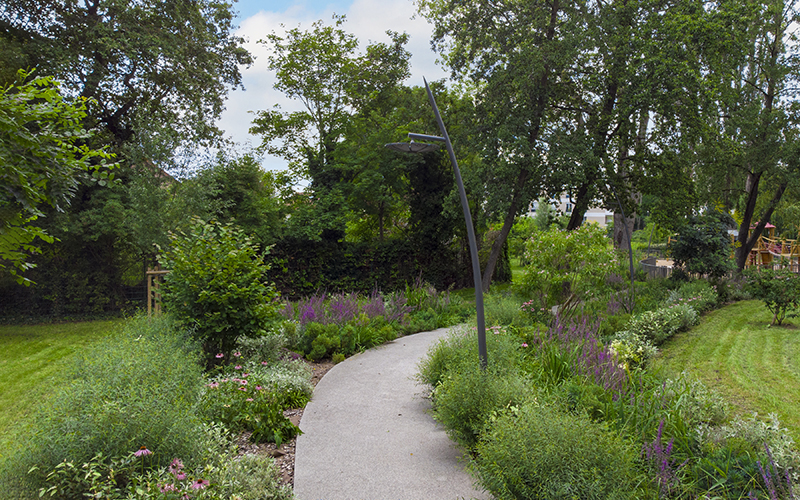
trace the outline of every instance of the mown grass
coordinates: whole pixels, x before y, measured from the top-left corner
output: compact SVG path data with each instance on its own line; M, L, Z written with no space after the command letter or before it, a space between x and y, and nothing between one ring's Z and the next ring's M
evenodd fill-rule
M12 326L4 325L0 326L0 445L4 442L11 428L22 421L35 409L39 402L55 391L65 381L63 371L66 362L74 353L99 339L108 335L120 320L72 323Z
M733 406L734 412L751 415L754 411L763 416L775 412L783 426L789 429L796 442L800 442L800 355L800 320L787 321L783 327L769 326L773 316L760 301L742 301L712 312L703 317L701 324L687 332L678 334L662 346L660 354L653 360L653 368L662 370L667 374L675 374L684 371L694 374L709 386L720 392Z

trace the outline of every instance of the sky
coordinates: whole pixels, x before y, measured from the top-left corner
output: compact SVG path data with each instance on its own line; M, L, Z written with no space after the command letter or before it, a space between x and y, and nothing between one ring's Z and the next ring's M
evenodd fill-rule
M241 68L245 90L238 89L229 93L226 108L217 124L225 134L245 149L260 145L260 138L248 133L253 117L252 111L270 109L278 103L284 111L302 110L300 102L289 100L281 93L273 89L274 77L267 68L268 50L257 41L274 32L279 35L298 26L303 30L310 29L312 23L320 19L330 25L332 14L345 15L347 20L341 28L355 35L359 41L361 50L370 42L390 42L385 31L407 32L410 38L406 48L411 54L411 76L405 83L409 85L423 85L423 76L430 81L447 78L447 73L436 61L438 56L429 48L432 28L425 19L415 15L416 8L412 0L339 0L335 1L315 0L296 1L282 0L265 2L257 0L240 0L233 5L238 14L237 23L239 27L236 34L246 39L245 46L255 58L254 65ZM277 170L286 168L286 161L277 157L265 156L262 162L264 169Z

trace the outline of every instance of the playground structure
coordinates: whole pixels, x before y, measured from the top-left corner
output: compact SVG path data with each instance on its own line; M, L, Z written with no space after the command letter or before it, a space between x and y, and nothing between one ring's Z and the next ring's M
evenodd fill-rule
M788 268L794 272L800 272L800 244L796 239L778 238L775 237L775 226L768 223L765 228L765 233L761 235L749 255L746 263L746 267L756 266L759 267L783 267Z

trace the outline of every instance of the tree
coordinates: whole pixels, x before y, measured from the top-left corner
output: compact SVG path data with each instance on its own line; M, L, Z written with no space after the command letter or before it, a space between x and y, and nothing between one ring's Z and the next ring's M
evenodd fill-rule
M739 270L744 268L749 254L769 221L788 187L800 173L800 151L797 146L798 123L794 98L800 70L797 45L793 31L798 20L797 1L765 0L745 3L732 1L723 2L708 16L721 28L730 33L723 51L710 51L705 54L707 86L711 95L704 113L711 125L705 130L699 174L704 198L710 203L721 202L727 210L735 208L742 221L737 239L736 264Z
M357 54L358 40L340 28L345 19L340 16L333 16L334 26L326 26L320 21L313 23L311 31L302 31L298 28L287 31L283 37L273 33L260 42L272 50L268 68L276 72L277 82L274 87L290 97L301 101L306 110L295 112L282 112L279 107L257 112L250 132L264 137L260 150L286 159L297 179L311 179L312 205L320 213L325 210L325 217L311 217L319 221L328 220L329 224L320 227L326 239L338 240L343 238L343 216L338 217L333 214L344 212L343 202L346 195L339 185L346 179L342 166L336 163L334 155L353 113L382 98L383 92L391 89L408 76L410 55L404 48L409 35L387 32L392 44L375 43L368 45L364 54Z
M93 180L102 185L114 178L106 161L113 157L107 151L89 148L85 143L95 134L82 128L82 123L86 115L86 99L68 100L63 97L61 87L50 77L37 77L26 83L3 88L0 92L0 215L0 269L7 269L6 262L14 266L7 270L19 283L29 285L32 281L18 274L33 267L28 261L28 253L41 253L39 245L33 242L37 238L52 244L53 238L34 222L43 215L42 206L50 206L57 210L64 210L69 204L81 180ZM19 79L23 81L31 75L20 70Z
M548 124L547 118L553 102L559 100L568 89L569 76L565 71L572 61L582 30L576 21L581 5L556 0L552 2L536 1L529 2L476 0L469 2L450 0L421 0L419 4L419 13L434 23L433 47L443 55L454 76L475 81L479 120L482 125L479 138L485 150L484 170L480 174L488 197L486 209L504 221L498 236L494 241L482 279L483 290L488 290L498 259L516 216L539 195L545 160L542 135Z
M0 12L0 37L22 48L27 65L58 78L71 95L93 99L87 110L87 126L100 128L117 144L129 142L159 144L158 134L169 133L189 143L217 138L219 132L212 123L222 111L224 96L229 88L241 84L239 65L251 63L252 57L241 47L242 39L232 34L234 16L231 4L215 0L178 0L166 2L154 0L88 0L84 2L63 2L55 0L7 0Z

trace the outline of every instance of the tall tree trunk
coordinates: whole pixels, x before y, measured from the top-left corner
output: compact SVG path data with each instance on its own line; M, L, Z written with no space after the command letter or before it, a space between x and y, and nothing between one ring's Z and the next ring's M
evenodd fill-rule
M484 292L488 292L490 287L492 277L503 246L512 227L517 213L518 213L522 199L525 185L528 179L529 175L526 170L522 170L517 179L514 188L511 204L505 216L503 225L498 236L494 240L482 278L482 288Z
M751 175L752 181L751 189L748 194L748 198L742 224L739 229L738 240L742 244L736 249L735 258L737 268L740 272L745 266L750 253L761 235L783 195L787 187L787 182L781 183L774 192L773 197L768 206L760 216L758 223L751 233L749 229L751 225L755 209L756 200L758 196L758 183L762 173Z

